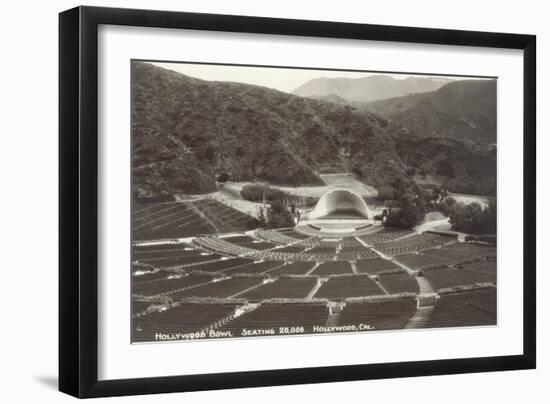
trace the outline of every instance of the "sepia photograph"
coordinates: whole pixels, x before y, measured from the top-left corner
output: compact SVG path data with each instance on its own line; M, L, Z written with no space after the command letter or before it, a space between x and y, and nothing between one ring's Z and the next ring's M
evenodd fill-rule
M497 77L420 73L340 70L267 66L224 65L179 61L132 60L131 65L131 170L132 182L131 343L141 343L322 334L497 326Z

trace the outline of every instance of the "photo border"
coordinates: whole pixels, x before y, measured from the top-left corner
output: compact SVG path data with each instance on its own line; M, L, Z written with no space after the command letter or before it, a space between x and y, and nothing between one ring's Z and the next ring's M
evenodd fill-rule
M59 390L80 398L283 385L480 372L536 368L536 108L536 36L528 35L433 29L333 22L159 11L86 7L78 7L59 14L59 277ZM524 178L523 247L523 354L474 358L287 369L142 378L98 381L98 104L98 27L103 24L148 27L265 34L395 42L519 49L524 50L523 98L524 134L523 174Z

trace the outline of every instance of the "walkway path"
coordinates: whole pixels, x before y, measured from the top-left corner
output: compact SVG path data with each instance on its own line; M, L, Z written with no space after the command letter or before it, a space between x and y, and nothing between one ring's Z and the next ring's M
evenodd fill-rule
M422 294L430 293L434 293L434 291L431 285L427 279L421 276L414 276L414 277L418 284L419 288L419 293ZM403 264L394 258L392 261L394 263L406 271L409 275L413 276L417 271Z
M394 258L392 259L374 248L371 249L384 259L391 261L407 272L409 276L413 276L417 283L419 288L419 295L430 294L435 293L429 281L424 276L415 276L417 272L411 268L403 264ZM424 326L429 319L434 308L434 306L426 306L422 307L418 306L416 312L409 320L405 327L406 328L420 328ZM377 284L384 290L378 281Z
M319 278L316 284L308 294L305 299L308 300L312 299L323 284L325 280L323 278Z
M329 315L327 319L326 326L328 327L332 327L337 326L339 322L339 318L343 308L341 303L336 305L333 305L330 309Z
M434 306L429 306L427 307L418 307L414 315L408 321L404 328L407 329L415 329L424 327L427 323L434 309Z
M315 263L315 265L308 271L304 274L305 276L309 275L318 268L320 264L319 263Z
M250 287L240 291L234 294L227 297L228 299L235 298L244 294L252 290L264 285L264 284L273 282L275 280L265 279L267 280L262 280L261 282Z

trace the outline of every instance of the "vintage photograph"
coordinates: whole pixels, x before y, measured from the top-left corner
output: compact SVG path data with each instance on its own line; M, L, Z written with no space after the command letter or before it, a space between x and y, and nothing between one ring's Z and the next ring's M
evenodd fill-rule
M469 77L389 72L351 71L133 60L131 64L132 150L131 334L133 343L337 333L497 325L497 79L493 77Z

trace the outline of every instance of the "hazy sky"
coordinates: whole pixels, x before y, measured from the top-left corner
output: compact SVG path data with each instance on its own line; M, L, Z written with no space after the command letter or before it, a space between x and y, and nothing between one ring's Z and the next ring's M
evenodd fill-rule
M357 78L375 75L379 75L384 73L352 72L321 70L309 70L303 69L251 67L241 66L230 66L199 64L178 63L154 63L155 65L182 73L192 77L212 81L232 81L263 86L279 90L285 92L291 92L304 83L312 79L322 77L338 77ZM400 74L386 74L397 79L402 79L411 76ZM420 75L414 75L414 77L423 77Z

